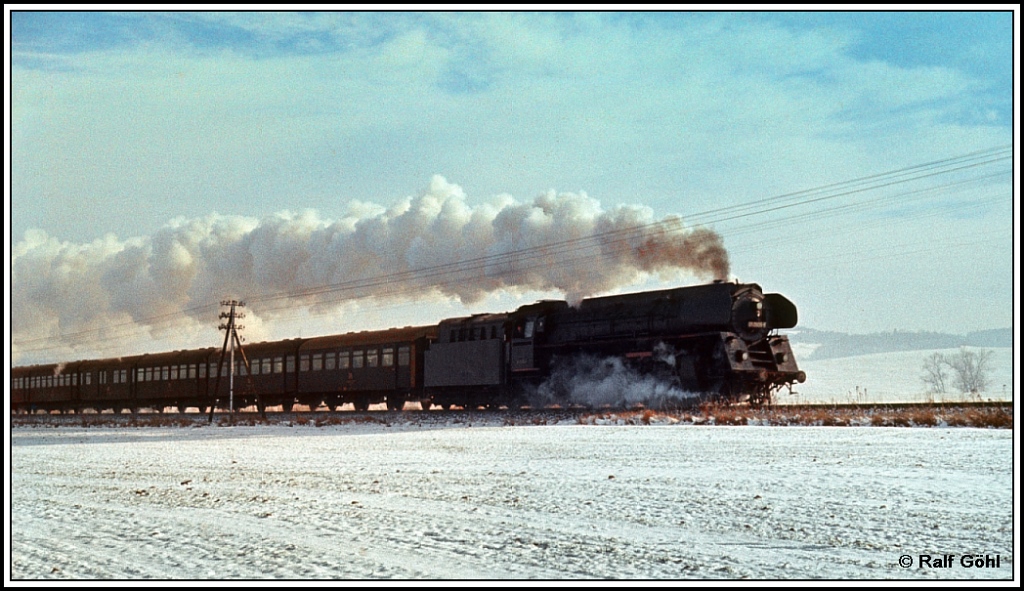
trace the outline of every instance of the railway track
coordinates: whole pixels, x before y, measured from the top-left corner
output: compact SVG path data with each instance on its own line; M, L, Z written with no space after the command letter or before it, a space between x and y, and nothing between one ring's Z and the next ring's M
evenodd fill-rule
M874 424L903 424L898 417L907 416L912 423L915 417L936 417L936 423L945 417L985 414L1001 416L1012 423L1013 401L964 401L938 403L916 402L893 403L781 404L768 407L752 407L741 405L704 405L698 408L661 411L643 409L601 408L486 409L418 410L391 411L385 409L362 411L267 411L265 420L255 409L232 412L217 411L212 416L196 412L169 412L141 411L137 413L27 414L12 414L10 425L15 426L47 425L52 426L200 426L212 423L219 425L243 425L272 424L325 426L355 423L437 425L542 425L589 422L595 417L617 417L628 422L633 418L645 423L662 416L673 422L714 423L713 418L720 424L765 423L795 419L798 424L851 424L851 417L879 417Z

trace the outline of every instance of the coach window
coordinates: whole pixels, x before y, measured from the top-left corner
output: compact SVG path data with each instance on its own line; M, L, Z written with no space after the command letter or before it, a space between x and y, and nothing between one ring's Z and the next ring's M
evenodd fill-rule
M313 355L312 356L312 371L318 371L322 370L323 366L323 353L318 353Z
M162 380L165 380L169 379L169 367L163 367L162 370Z
M195 379L197 376L197 366L195 365L191 365L191 363L188 367L188 378L191 379Z
M334 370L336 363L336 357L334 351L329 353L325 354L324 366L325 370Z
M408 366L410 362L410 348L406 346L398 347L398 366Z
M272 369L273 373L282 373L284 369L284 362L283 357L277 356L279 357L274 357L273 362L273 367Z
M262 372L260 370L261 368L261 363L259 359L253 359L250 363L252 371L252 375L258 375Z
M179 371L179 367L177 366L171 366L170 371L170 379L173 380L177 380L178 378Z
M209 368L209 372L208 377L211 378L217 378L218 376L218 372L219 364L211 364Z
M367 351L366 356L366 363L367 367L378 367L378 349L372 349Z
M339 354L339 369L348 369L350 366L350 359L348 351L344 351Z
M304 372L309 370L309 355L301 355L299 365L299 371Z
M364 359L362 350L358 350L353 352L352 363L352 367L356 369L363 367L363 363Z
M384 367L392 367L394 364L394 349L390 347L382 348L381 365Z
M272 373L272 358L264 358L262 361L262 373L265 375Z
M287 373L293 373L295 370L295 356L287 355L285 359L285 369Z

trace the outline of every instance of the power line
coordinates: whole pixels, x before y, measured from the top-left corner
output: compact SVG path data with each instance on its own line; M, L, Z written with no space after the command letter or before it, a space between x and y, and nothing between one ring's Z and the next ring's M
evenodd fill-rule
M457 261L298 290L248 297L251 303L265 304L262 311L274 311L295 306L294 300L317 298L316 304L320 305L350 298L354 294L382 287L388 287L388 298L404 295L427 284L428 289L437 290L467 274L494 266L514 266L516 273L526 273L541 268L550 257L559 257L562 263L578 261L572 255L598 248L609 254L620 254L633 248L628 239L652 230L675 231L683 218L669 216L661 220L642 225ZM939 176L961 173L977 168L1006 161L1012 158L1012 147L1002 146L813 188L697 213L686 217L690 227L725 223L823 203ZM216 304L194 306L177 311L96 328L16 341L20 352L37 352L67 347L69 342L77 345L111 338L123 329L130 333L157 328L163 324L180 322L181 318L216 309ZM774 223L785 223L803 219L842 215L884 206L893 202L895 196L882 196L871 200L844 204L792 215ZM1007 173L1001 171L957 180L946 184L911 191L896 196L917 194L919 199L958 185L981 182ZM764 230L764 222L759 222L736 228L730 235ZM33 348L33 344L51 343L58 339L64 343Z

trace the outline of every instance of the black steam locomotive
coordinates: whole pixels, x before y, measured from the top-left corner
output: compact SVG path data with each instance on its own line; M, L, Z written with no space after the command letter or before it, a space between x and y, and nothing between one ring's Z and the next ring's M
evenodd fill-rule
M561 365L582 354L618 359L642 374L652 374L698 399L766 404L780 388L803 382L806 375L798 369L787 337L776 332L797 325L797 308L781 294L764 294L759 285L717 282L705 285L587 299L574 307L563 301L542 301L505 313L446 319L437 325L250 344L235 360L233 408L281 406L286 412L298 405L335 410L350 402L357 411L382 402L395 411L417 401L421 407L468 408L530 405L530 396ZM209 348L119 358L13 368L10 391L12 412L124 411L227 407L229 367L219 348Z

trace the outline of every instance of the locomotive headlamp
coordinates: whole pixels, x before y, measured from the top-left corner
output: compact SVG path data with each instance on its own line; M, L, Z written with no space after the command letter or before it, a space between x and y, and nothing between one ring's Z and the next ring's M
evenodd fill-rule
M736 358L738 362L742 362L747 360L749 357L748 353L745 351L738 351L736 354Z

